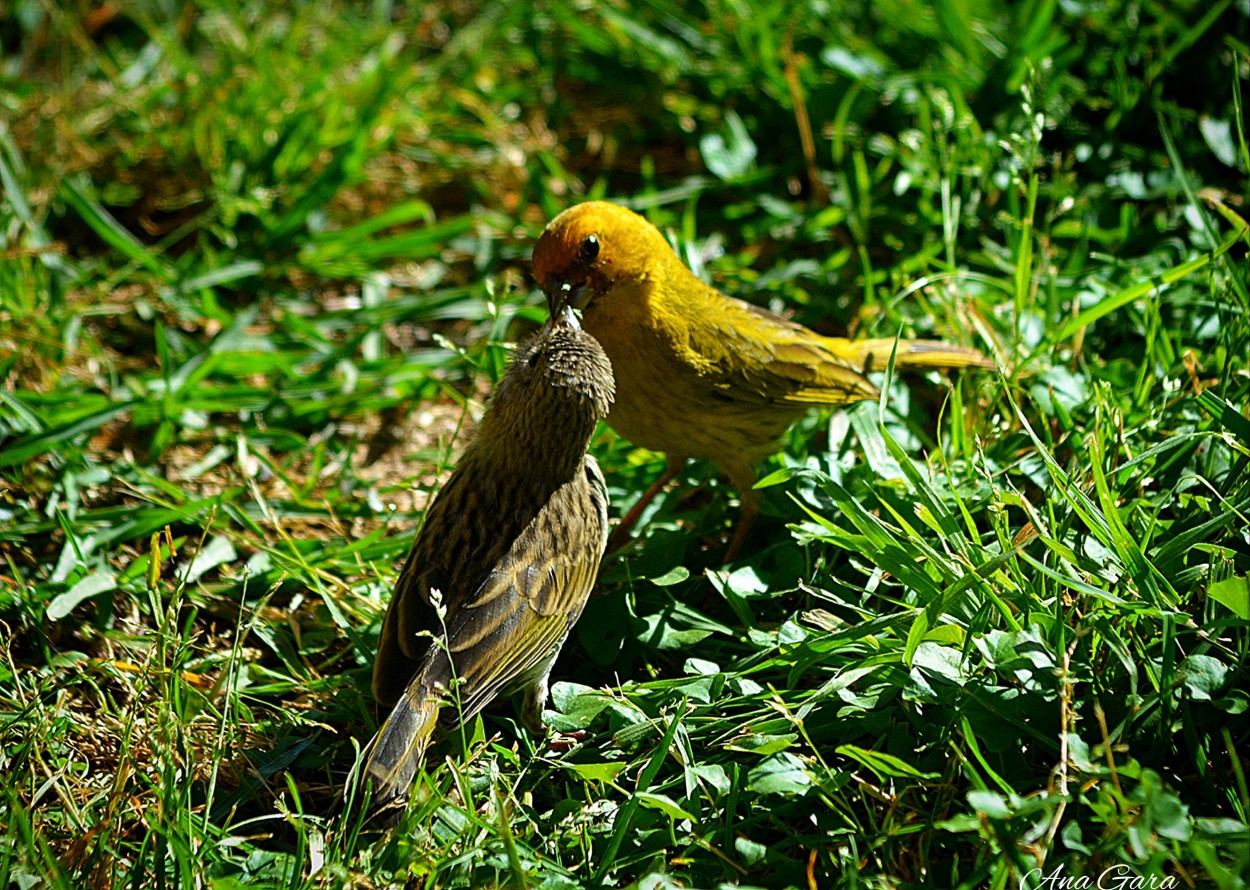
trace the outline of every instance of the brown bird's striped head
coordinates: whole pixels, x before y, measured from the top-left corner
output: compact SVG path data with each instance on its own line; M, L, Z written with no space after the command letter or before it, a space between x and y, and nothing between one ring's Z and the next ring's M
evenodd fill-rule
M543 461L543 455L581 459L597 422L607 416L615 396L615 383L610 361L597 340L583 329L572 308L567 306L553 316L538 335L521 347L495 392L479 432L479 438L495 442L527 460Z

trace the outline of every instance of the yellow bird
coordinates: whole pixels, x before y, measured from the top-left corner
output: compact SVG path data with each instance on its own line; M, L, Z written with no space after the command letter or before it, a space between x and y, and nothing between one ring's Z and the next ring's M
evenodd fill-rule
M555 314L537 338L521 349L497 388L461 461L430 507L402 571L384 621L372 678L375 698L392 711L368 747L358 777L373 784L372 811L408 793L438 720L450 725L469 720L500 693L524 689L523 717L529 729L540 735L551 667L590 595L608 536L607 493L602 473L587 448L598 421L607 414L615 392L611 366L600 345L582 329L570 308Z
M823 336L750 303L728 297L695 276L682 262L655 226L630 210L606 201L590 201L567 209L549 223L533 250L532 271L554 314L569 306L583 310L583 326L600 342L612 362L618 393L607 420L620 435L640 446L668 454L669 469L622 521L616 536L625 534L647 504L688 458L711 460L741 493L741 515L726 558L736 554L758 512L762 496L753 489L758 463L776 450L779 437L811 406L840 406L881 395L864 373L885 367L894 352L897 368L925 369L994 366L974 349L933 341L883 339L853 340Z

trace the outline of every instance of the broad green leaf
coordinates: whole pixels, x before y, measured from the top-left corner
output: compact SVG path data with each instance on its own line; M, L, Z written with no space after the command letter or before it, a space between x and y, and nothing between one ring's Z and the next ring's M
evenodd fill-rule
M727 746L728 750L747 752L762 756L784 751L798 741L799 736L795 734L778 734L752 733L740 738L736 739Z
M1187 657L1181 664L1185 685L1195 700L1208 701L1218 696L1227 683L1230 670L1229 666L1209 655L1195 654Z
M667 796L662 794L644 791L636 791L635 796L645 808L657 810L663 813L673 820L687 820L693 823L697 823L698 819Z
M733 110L726 112L725 117L728 127L728 134L710 133L700 139L699 146L707 169L718 178L725 181L733 181L741 178L750 171L758 152L755 144L742 120Z
M54 598L46 608L46 617L53 621L61 620L70 614L75 607L85 600L102 593L116 589L117 585L115 576L111 571L103 570L89 574L77 582L68 590Z
M780 794L786 796L802 795L813 783L804 761L789 752L782 752L770 756L750 771L747 784L747 788L763 794Z
M680 583L686 580L690 577L690 571L685 567L679 565L658 577L650 579L651 583L657 586L662 587L672 586Z
M1243 620L1250 620L1250 576L1241 575L1227 578L1210 585L1207 592L1208 597L1223 605L1239 618Z
M970 805L979 812L984 814L990 818L1002 820L1009 818L1013 814L1006 798L1000 793L988 790L972 790L967 793L967 798Z
M614 761L584 764L561 761L560 766L586 780L600 782L612 782L620 772L628 767L628 763L624 761Z
M233 543L228 539L222 536L215 536L208 541L192 560L186 571L185 580L186 584L193 584L209 571L224 564L236 562L238 556Z
M767 845L753 841L743 835L737 835L734 839L734 850L747 866L753 866L763 861L768 851Z

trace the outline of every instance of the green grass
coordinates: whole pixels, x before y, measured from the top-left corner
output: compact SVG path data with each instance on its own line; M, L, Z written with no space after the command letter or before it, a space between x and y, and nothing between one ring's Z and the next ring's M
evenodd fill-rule
M0 388L0 882L13 887L1018 887L1050 874L1142 880L1134 886L1245 887L1250 869L1250 682L1250 291L1244 86L1250 27L1240 3L780 2L414 5L301 2L286 11L224 0L71 6L29 0L0 9ZM517 340L544 318L526 269L530 245L549 216L583 197L612 197L648 214L707 279L831 334L936 336L981 347L1003 371L889 381L886 401L801 421L766 468L764 517L738 563L718 565L736 499L710 468L692 464L647 515L639 543L604 564L599 589L557 665L551 724L590 735L560 753L525 733L507 702L434 748L399 831L372 833L337 804L356 751L378 723L367 682L382 612L414 529ZM664 466L604 429L594 444L620 515Z

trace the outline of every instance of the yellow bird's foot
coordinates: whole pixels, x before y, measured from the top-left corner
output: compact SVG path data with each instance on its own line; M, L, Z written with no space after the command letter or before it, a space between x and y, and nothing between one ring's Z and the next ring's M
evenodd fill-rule
M624 547L632 541L631 532L645 510L664 488L679 472L683 462L670 460L664 472L643 494L635 505L622 518L609 537L607 552L612 553Z

